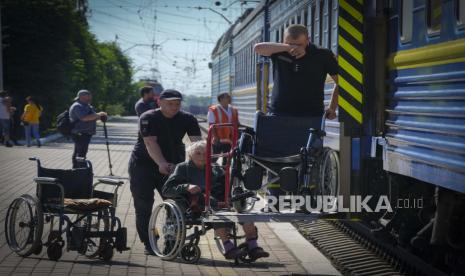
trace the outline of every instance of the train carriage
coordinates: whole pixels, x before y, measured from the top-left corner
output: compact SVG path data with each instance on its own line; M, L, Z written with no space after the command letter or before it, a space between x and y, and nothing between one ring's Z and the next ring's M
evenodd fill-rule
M366 216L376 231L387 231L397 243L446 271L461 271L456 264L465 263L465 215L463 209L465 200L465 2L460 0L411 0L407 1L319 0L298 1L288 0L263 1L236 23L231 38L231 92L234 105L239 107L241 124L252 126L255 110L267 112L273 82L269 58L257 56L253 51L253 44L262 41L281 42L286 27L292 24L303 24L308 27L311 43L331 49L337 57L339 66L339 97L338 120L326 121L325 145L339 152L340 164L340 194L346 197L350 195L388 195L395 212ZM422 209L399 206L399 199L413 201L421 199ZM328 104L334 84L328 77L325 87L325 104Z

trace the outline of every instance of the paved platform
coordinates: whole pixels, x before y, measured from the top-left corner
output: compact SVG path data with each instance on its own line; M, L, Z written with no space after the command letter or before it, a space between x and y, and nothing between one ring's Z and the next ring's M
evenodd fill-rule
M36 163L27 160L29 156L41 158L43 166L54 168L71 168L72 143L63 139L39 148L16 147L10 148L0 146L0 275L194 275L340 275L329 262L288 223L258 223L260 245L270 252L271 256L252 264L243 264L235 266L233 262L225 260L217 248L211 230L201 241L202 257L198 264L192 265L174 261L163 261L156 257L143 255L143 246L138 239L135 227L135 215L128 181L121 189L117 214L128 229L128 244L132 249L121 254L116 253L111 263L88 259L74 251L64 253L59 262L49 261L44 249L40 255L22 258L11 252L6 244L3 225L8 206L13 199L23 194L35 194L35 185L32 180L36 175ZM123 118L108 123L113 171L115 175L127 177L127 165L131 151L136 139L137 127L135 118ZM100 128L98 133L93 139L88 156L93 163L95 175L105 175L109 173L106 148ZM160 198L156 197L156 202L160 202Z

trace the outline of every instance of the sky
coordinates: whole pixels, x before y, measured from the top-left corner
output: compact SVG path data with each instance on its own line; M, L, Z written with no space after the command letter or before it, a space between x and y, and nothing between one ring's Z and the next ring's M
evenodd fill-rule
M247 8L253 7L258 3L252 2L242 3L236 0L131 0L89 0L88 20L91 32L95 34L98 41L115 41L132 61L135 81L144 78L157 79L166 88L173 88L190 95L207 96L211 95L211 70L207 67L211 59L211 53L217 40L229 28L229 23L218 14L208 9L212 9L222 14L229 20L233 22ZM218 7L215 2L221 2Z

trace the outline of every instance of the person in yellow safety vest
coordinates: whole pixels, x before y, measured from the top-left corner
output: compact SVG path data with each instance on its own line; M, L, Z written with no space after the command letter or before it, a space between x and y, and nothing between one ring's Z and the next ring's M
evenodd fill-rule
M236 129L239 126L238 111L236 108L231 105L231 96L226 92L218 95L217 99L219 104L210 106L207 116L207 121L209 125L217 123L225 124L226 123L232 123ZM215 154L222 153L230 151L232 143L233 135L233 129L229 128L217 128L213 133L214 137L213 142L213 153ZM224 166L227 159L223 158L223 164ZM213 159L214 163L217 159Z

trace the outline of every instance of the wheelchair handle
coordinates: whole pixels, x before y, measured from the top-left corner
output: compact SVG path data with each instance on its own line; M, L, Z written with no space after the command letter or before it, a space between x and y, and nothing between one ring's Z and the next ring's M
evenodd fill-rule
M325 126L326 116L327 116L326 112L324 112L322 118L321 125L320 127L321 131L325 131Z

